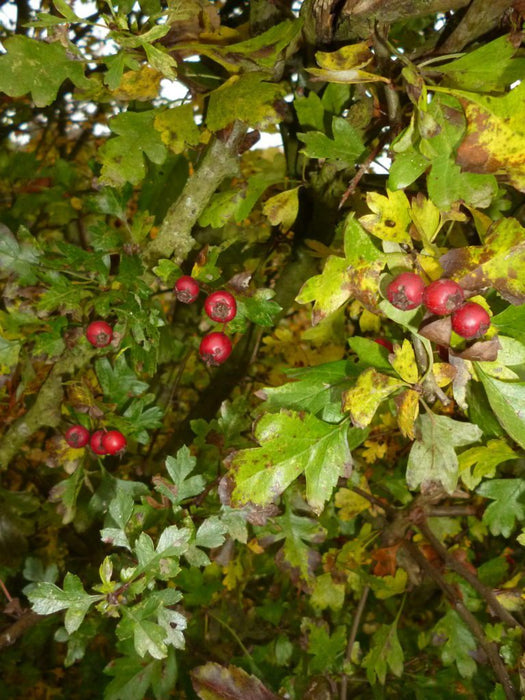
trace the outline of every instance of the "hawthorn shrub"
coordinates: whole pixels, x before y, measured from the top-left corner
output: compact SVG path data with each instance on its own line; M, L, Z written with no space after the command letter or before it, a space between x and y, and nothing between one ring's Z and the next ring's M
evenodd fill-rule
M0 57L0 271L1 279L0 696L7 698L243 698L517 698L524 693L523 604L525 525L525 223L525 59L522 46L523 3L409 0L358 3L161 0L77 3L3 3L3 51ZM407 303L391 304L399 278L421 281Z

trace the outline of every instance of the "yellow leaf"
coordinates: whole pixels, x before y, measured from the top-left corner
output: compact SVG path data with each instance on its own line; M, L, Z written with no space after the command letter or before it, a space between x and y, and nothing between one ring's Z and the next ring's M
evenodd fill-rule
M411 201L411 218L425 246L429 247L432 242L439 231L441 222L440 211L432 201L426 198L420 193Z
M372 332L373 333L378 333L381 328L381 321L380 317L376 314L374 314L366 309L364 309L360 317L359 322L360 329L362 333Z
M282 192L268 199L263 206L263 212L268 218L271 224L274 226L280 225L282 231L287 232L292 226L297 216L299 203L298 198L299 187Z
M399 427L403 435L410 439L414 439L415 435L414 429L414 425L419 413L419 393L412 389L408 389L396 398L397 412L397 419Z
M230 561L227 566L222 569L226 574L223 580L223 584L226 589L230 591L235 589L237 587L238 583L242 581L244 576L244 569L239 558Z
M113 92L114 96L119 100L128 101L134 100L141 101L147 101L155 98L158 96L162 74L158 71L148 66L143 66L137 71L128 71L123 74L119 85Z
M359 377L355 386L343 394L342 406L344 411L349 411L353 424L357 427L363 428L368 426L371 422L379 405L388 397L405 385L401 381L383 374L372 368L367 368Z
M365 498L364 498L350 489L344 488L340 488L335 495L335 506L340 509L339 514L339 518L344 521L350 521L360 513L371 508L371 503ZM369 492L368 483L363 476L360 481L359 486L362 490Z
M447 363L434 363L432 369L433 374L436 381L439 387L443 387L447 385L452 382L457 372L456 368L451 365Z
M406 382L410 384L416 383L418 379L418 370L414 351L409 341L404 339L401 347L397 343L394 347L394 359L390 362L398 375Z
M375 213L363 216L358 220L366 230L382 240L409 244L411 240L407 230L411 222L409 203L405 194L401 189L393 192L387 189L387 196L374 192L367 192L367 206Z
M361 456L367 463L371 464L384 457L387 451L388 447L385 442L376 442L372 440L366 440L364 444L364 448L361 452Z
M388 78L359 69L368 65L372 61L373 56L366 42L361 43L345 46L333 52L317 52L315 56L320 69L314 68L308 70L308 72L318 78L328 82L343 83L356 83L378 81L389 82Z

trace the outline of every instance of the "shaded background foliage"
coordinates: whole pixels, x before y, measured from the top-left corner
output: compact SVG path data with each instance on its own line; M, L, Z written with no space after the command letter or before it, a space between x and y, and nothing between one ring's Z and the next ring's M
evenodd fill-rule
M523 693L523 559L525 410L524 211L525 172L523 2L470 0L229 1L22 2L1 4L0 109L1 416L0 575L2 586L0 690L3 697L206 698L441 698L445 694L512 699ZM493 314L488 336L471 344L451 333L450 319L396 310L385 298L386 283L402 270L418 271L426 281L450 276ZM204 318L201 301L189 306L176 301L172 286L181 273L194 275L204 292L227 287L237 298L238 314L225 331L234 339L234 353L222 367L208 369L197 356L201 337L221 327ZM96 458L88 448L71 449L62 435L73 424L122 430L129 442L125 456ZM114 325L115 337L109 348L93 349L83 337L86 325L98 317Z

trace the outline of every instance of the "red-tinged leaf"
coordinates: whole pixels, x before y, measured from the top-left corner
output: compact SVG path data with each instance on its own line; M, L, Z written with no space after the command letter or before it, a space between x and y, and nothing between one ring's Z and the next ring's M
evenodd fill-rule
M373 574L376 576L388 576L386 575L394 576L397 568L396 556L400 545L398 544L391 546L377 549L372 552L371 556L376 563L373 570Z
M266 688L259 679L239 668L231 665L226 667L210 662L193 670L191 674L193 688L201 700L279 700L279 697Z

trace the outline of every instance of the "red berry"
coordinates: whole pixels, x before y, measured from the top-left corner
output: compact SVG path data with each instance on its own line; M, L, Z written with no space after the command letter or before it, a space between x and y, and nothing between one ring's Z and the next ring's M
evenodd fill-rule
M97 430L91 435L90 442L90 446L94 453L98 455L103 455L107 454L107 449L103 446L102 439L105 434L105 430Z
M200 290L198 282L190 276L182 276L176 281L174 288L177 298L180 302L188 304L192 303L197 299Z
M448 315L459 309L463 305L465 297L463 289L459 284L452 280L448 279L439 279L429 284L425 289L423 295L423 303L431 313L439 315Z
M389 341L387 339L381 338L376 338L378 339L374 339L374 342L386 348L389 352L393 352L393 344Z
M387 297L391 304L395 307L402 310L411 310L416 308L422 303L425 284L422 278L415 273L406 272L399 275L391 281L386 290Z
M474 302L467 302L458 310L452 316L452 329L460 336L467 339L477 338L483 336L487 331L490 325L490 316L483 306Z
M109 324L104 321L94 321L87 327L86 334L87 339L94 347L105 347L110 343L113 337L113 329Z
M126 439L120 431L116 430L111 430L104 433L101 439L102 446L108 454L114 455L123 453L126 449L127 443Z
M228 291L215 291L207 297L204 306L205 311L211 320L224 323L231 321L236 315L237 310L235 298Z
M88 430L84 426L80 425L74 425L67 430L65 434L65 439L68 445L75 448L82 448L88 443L90 435Z
M217 366L225 362L231 353L232 349L232 345L230 339L223 332L214 332L207 335L202 339L199 350L200 355L206 364L214 366Z

